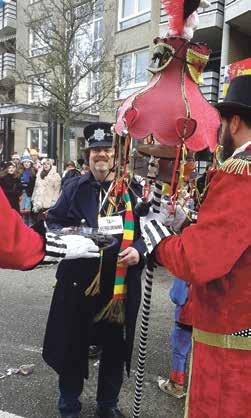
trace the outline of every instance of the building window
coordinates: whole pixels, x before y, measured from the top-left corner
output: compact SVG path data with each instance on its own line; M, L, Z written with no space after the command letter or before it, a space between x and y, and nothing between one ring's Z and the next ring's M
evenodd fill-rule
M48 153L48 131L47 127L34 127L32 128L28 128L27 131L27 144L28 148L38 150L41 157L47 157Z
M102 55L103 39L103 35L104 29L103 24L104 0L96 0L95 2L94 13L91 20L88 24L84 24L77 32L75 38L75 44L72 63L73 63L76 73L76 77L78 77L79 66L79 62L83 61L87 61L90 66L90 68L93 67L94 71L90 71L78 84L75 90L76 96L78 98L77 102L77 106L81 103L88 105L94 104L89 108L89 112L94 113L98 113L98 107L97 103L99 99L100 91L100 73L98 67L95 72L95 64L98 63Z
M221 54L221 53L222 52L216 51L218 52L212 52L210 55L210 59L207 64L205 70L204 68L204 72L210 71L214 71L218 73L220 73Z
M46 80L42 77L39 78L39 81L36 77L32 77L32 80L30 86L29 84L28 93L28 103L45 103L49 101L50 96L47 90L43 88L43 85L46 85Z
M148 79L147 66L148 68L149 49L144 49L127 54L119 56L117 59L118 83L118 87L116 97L118 99L123 99L146 85Z
M151 19L151 0L119 0L119 30L126 29L133 26L143 23Z
M50 28L43 28L40 33L31 29L29 31L29 56L31 57L35 57L44 54L48 53L49 49L51 35L51 31Z

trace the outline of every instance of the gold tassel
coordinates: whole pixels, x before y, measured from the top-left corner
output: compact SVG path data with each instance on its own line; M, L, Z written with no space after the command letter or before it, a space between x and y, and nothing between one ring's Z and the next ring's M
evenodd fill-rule
M107 319L110 321L108 322L116 323L122 326L125 322L125 305L124 300L115 300L111 299L107 305L101 310L101 312L96 315L94 321L97 322L101 320L102 319Z
M100 271L99 271L94 279L90 285L85 291L85 296L94 296L98 294L100 294Z
M100 259L99 270L93 281L92 281L90 285L85 291L85 296L96 296L94 295L100 294L100 281L102 265L103 257L103 250L101 250L100 255Z
M227 173L232 174L243 175L246 169L247 173L247 175L251 175L250 170L250 168L251 162L246 160L238 159L239 158L236 159L231 157L225 161L219 169Z
M183 142L181 153L182 151L182 158L180 162L180 167L179 184L179 188L181 189L183 187L184 183L184 179L185 165L187 158L187 152L185 144Z

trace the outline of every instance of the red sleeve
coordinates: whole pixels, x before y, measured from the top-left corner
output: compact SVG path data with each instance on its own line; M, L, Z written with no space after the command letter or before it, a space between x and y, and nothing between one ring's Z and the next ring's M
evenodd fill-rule
M10 206L8 201L0 187L0 268L4 268L24 270L29 269L40 263L45 256L44 247L44 242L40 235L25 225L22 220L19 214Z
M156 249L156 257L159 263L165 266L176 276L198 284L202 284L216 279L228 274L244 252L251 244L251 223L250 219L251 207L251 176L244 175L228 174L220 171L213 179L209 189L208 195L203 204L200 211L197 224L186 228L179 236L170 237L162 241Z

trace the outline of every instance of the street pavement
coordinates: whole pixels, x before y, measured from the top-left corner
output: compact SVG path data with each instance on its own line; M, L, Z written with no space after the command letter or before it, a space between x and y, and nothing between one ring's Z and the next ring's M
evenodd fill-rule
M16 368L24 364L34 364L34 371L30 376L13 375L0 379L0 418L13 418L17 417L34 418L53 418L58 417L56 405L58 394L56 374L44 363L41 354L41 350L48 311L53 290L55 272L54 268L43 268L32 271L26 272L18 272L7 270L0 270L0 372L9 367ZM184 414L184 401L175 399L165 394L158 389L157 382L158 375L167 377L170 365L170 349L168 339L173 320L174 305L169 301L168 290L171 284L171 279L165 270L158 268L155 274L152 300L150 330L148 344L148 350L141 413L141 418L182 418ZM133 357L131 379L125 378L120 397L120 408L127 417L132 417L135 377L139 337L140 314L138 320L138 328ZM90 360L90 378L85 384L85 388L82 398L83 407L81 417L91 418L94 416L96 383L98 368L97 360Z

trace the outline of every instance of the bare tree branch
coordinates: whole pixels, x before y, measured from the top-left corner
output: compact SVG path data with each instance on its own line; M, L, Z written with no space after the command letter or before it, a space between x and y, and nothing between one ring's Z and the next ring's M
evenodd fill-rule
M25 24L32 42L29 49L22 47L18 47L16 53L19 58L20 65L17 66L16 75L16 82L27 85L31 89L46 93L46 100L35 100L35 104L52 112L53 107L53 116L64 124L77 117L84 113L91 112L93 108L97 108L114 89L114 83L111 63L107 61L109 42L105 40L102 31L102 12L97 7L101 2L97 0L41 0L36 6L36 2L25 10ZM98 78L105 73L105 80L101 82Z

